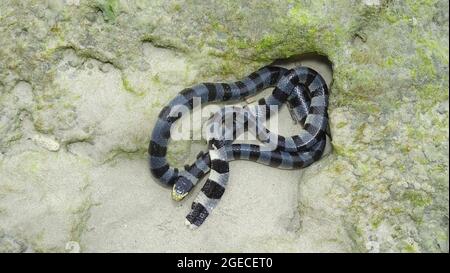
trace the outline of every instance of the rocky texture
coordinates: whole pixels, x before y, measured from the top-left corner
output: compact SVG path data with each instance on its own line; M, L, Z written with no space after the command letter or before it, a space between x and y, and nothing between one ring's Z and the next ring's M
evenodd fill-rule
M417 1L277 1L178 1L74 0L20 1L9 0L0 2L0 252L47 251L281 251L448 252L448 37L448 2L431 0ZM312 52L326 56L333 65L333 80L330 110L333 152L318 163L302 171L288 172L246 162L233 162L231 184L217 211L202 228L194 232L185 229L182 223L193 197L177 205L170 200L170 191L154 182L147 169L146 150L152 125L162 106L182 88L203 81L233 80L273 61ZM179 142L171 146L170 160L179 165L191 161L201 143Z

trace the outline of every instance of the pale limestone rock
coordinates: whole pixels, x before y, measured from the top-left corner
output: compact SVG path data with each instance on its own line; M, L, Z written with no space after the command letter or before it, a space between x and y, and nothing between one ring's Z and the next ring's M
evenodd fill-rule
M55 140L51 137L50 137L43 135L34 135L32 138L33 141L38 145L50 151L55 152L59 150L60 148L60 144Z
M34 251L271 251L448 252L448 1L275 1L130 1L108 0L84 1L7 1L0 2L0 225L8 238L1 251L23 251L23 245ZM303 171L283 171L247 162L232 162L232 180L220 206L203 227L193 233L182 224L193 197L177 205L170 200L170 189L162 188L149 174L146 153L150 132L161 108L182 89L204 81L231 81L274 61L291 65L318 65L306 55L298 60L295 55L316 52L328 57L334 74L323 71L324 62L316 67L328 81L332 80L329 115L333 140L331 153ZM171 143L169 159L178 166L190 162L204 146L203 141ZM295 134L299 129L290 120L287 109L281 111L281 134Z

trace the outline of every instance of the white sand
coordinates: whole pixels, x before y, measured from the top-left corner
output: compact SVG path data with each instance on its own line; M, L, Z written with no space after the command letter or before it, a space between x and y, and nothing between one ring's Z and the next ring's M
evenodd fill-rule
M241 161L232 162L230 166L230 179L229 186L218 206L199 229L191 231L182 224L200 186L183 201L178 204L170 199L171 189L160 186L150 175L145 160L125 160L116 165L101 167L95 174L94 199L101 204L92 208L92 214L88 222L87 230L81 239L86 251L186 251L300 251L296 240L288 240L296 237L295 233L300 227L300 219L298 207L298 184L302 179L302 170L281 170L251 162ZM286 134L295 134L299 125L294 125L287 109L283 108L280 114L280 132ZM325 74L329 84L331 76L324 65L308 62L310 66Z
M3 200L3 207L10 217L2 217L2 227L6 232L5 238L15 238L16 248L26 248L30 251L106 252L137 251L165 252L182 251L324 251L328 250L308 239L298 242L302 218L299 214L299 185L302 181L302 170L289 171L277 169L251 162L239 161L232 162L229 186L218 206L199 229L192 231L184 225L185 217L199 188L180 203L171 200L171 188L162 187L150 174L146 157L137 154L142 137L148 138L153 124L147 124L146 109L157 107L151 103L166 101L183 88L174 84L172 90L163 93L163 100L150 95L143 99L124 91L120 79L124 76L112 67L102 69L104 65L94 60L88 60L79 68L67 66L67 60L77 61L77 57L67 53L57 77L58 82L66 92L66 98L72 98L76 108L77 126L69 130L54 131L55 136L64 142L62 146L52 137L36 133L31 126L25 126L26 141L13 147L9 153L16 155L3 163L3 190L9 198ZM280 133L287 135L297 134L299 125L294 124L287 109L283 108L279 117ZM320 71L330 83L331 77L325 66L310 61L308 65ZM133 70L126 76L143 79L147 76ZM319 227L313 226L307 238L313 238ZM15 199L11 192L21 192L22 201ZM184 157L187 147L181 145L178 154ZM176 56L165 56L178 59L176 64L184 62ZM195 156L198 145L189 153ZM258 96L270 94L269 89ZM186 69L177 65L173 69ZM329 228L319 233L329 233ZM148 85L144 80L142 86ZM150 86L150 90L158 87Z

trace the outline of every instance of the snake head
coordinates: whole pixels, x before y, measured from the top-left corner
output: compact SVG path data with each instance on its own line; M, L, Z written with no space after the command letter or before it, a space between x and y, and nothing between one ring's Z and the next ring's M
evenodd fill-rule
M172 194L172 199L176 201L181 201L189 192L193 187L193 183L190 180L183 176L179 176L176 181L173 187Z

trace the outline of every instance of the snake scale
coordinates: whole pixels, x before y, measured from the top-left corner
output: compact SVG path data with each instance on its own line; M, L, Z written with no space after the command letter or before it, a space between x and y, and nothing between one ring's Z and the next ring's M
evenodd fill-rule
M238 81L231 83L203 83L183 90L161 110L152 133L148 151L151 174L165 185L173 186L172 198L179 201L186 196L201 179L209 173L208 178L192 205L191 210L186 217L186 224L192 228L200 226L217 205L225 190L229 175L229 162L233 160L248 160L279 168L288 169L304 168L321 158L325 148L328 125L328 88L322 76L309 67L298 67L290 69L274 66L266 66ZM275 87L270 95L257 101L257 110L246 107L223 108L209 119L208 126L219 128L214 135L211 131L208 135L209 152L200 152L193 164L180 169L170 166L166 157L171 128L178 119L189 112L181 109L192 110L194 97L200 98L202 103L225 101L240 101L270 87ZM303 125L297 135L287 137L272 133L259 121L261 117L269 118L273 113L271 106L280 107L287 103L294 121ZM273 149L265 149L262 145L248 144L237 144L233 142L239 135L238 131L246 130L253 125L257 130L252 132L262 142L273 144ZM224 122L228 117L233 119L232 127Z

